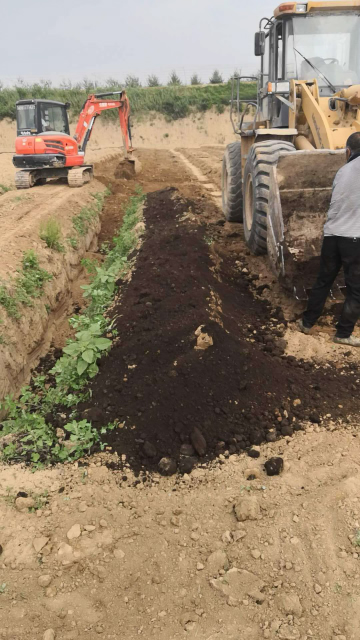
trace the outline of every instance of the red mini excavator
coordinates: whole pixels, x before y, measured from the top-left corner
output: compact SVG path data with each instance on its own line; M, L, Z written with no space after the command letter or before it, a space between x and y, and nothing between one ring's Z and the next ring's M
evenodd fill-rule
M119 91L108 93L90 95L84 104L79 117L74 137L70 133L67 110L71 105L49 100L35 99L21 100L16 103L17 125L16 153L13 157L13 165L20 170L15 175L15 184L18 189L24 189L32 187L37 182L43 182L57 178L67 178L69 187L79 187L92 179L93 173L93 166L84 164L85 149L90 138L96 117L106 110L111 109L118 109L120 123L126 160L133 165L131 140L130 117L130 110L129 101L125 91Z

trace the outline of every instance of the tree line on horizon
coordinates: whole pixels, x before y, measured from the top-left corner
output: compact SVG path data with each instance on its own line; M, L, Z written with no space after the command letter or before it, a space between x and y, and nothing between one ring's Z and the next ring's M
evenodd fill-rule
M173 86L186 86L186 83L183 83L175 70L170 75L168 82L164 85L156 74L149 74L146 84L143 85L138 77L134 75L128 75L123 83L113 78L109 78L103 83L86 78L82 81L77 83L73 83L69 80L65 80L60 83L59 88L67 90L76 89L89 91L94 90L100 86L110 89L116 87L133 88L150 87ZM203 83L199 75L195 73L191 76L190 83L191 86L198 86L204 84L209 84L214 85L226 82L223 76L218 69L215 69L211 75L208 82ZM34 84L40 84L42 88L53 88L53 83L48 80L40 80L40 82ZM23 79L19 78L14 86L23 87L28 86ZM235 70L233 75L241 75L241 71ZM0 91L5 88L0 79Z

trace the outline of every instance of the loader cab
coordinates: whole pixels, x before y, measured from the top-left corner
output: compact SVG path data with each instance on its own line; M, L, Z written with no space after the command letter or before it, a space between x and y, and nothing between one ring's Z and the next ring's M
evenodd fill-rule
M273 18L260 21L260 31L256 36L255 56L261 56L261 68L259 80L258 97L262 119L271 122L272 127L288 128L289 118L289 107L290 83L291 79L310 81L315 78L318 83L320 97L329 97L342 88L360 84L360 7L356 4L344 8L344 2L331 2L331 10L328 2L297 3L293 2L284 3L275 10Z
M55 132L70 135L68 116L67 110L70 105L54 101L46 100L29 99L18 101L16 105L17 136L29 136Z

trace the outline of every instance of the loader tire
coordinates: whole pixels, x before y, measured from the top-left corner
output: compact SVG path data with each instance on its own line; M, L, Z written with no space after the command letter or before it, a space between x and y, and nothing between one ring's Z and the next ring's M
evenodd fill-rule
M241 142L236 141L228 145L225 150L222 165L222 210L227 221L232 222L243 222L243 206L242 183L241 148Z
M246 244L254 255L266 254L267 250L267 219L269 207L270 187L270 171L272 166L277 163L280 152L283 153L296 151L294 145L289 142L279 140L269 141L255 143L250 149L244 171L243 190L243 211L244 233Z

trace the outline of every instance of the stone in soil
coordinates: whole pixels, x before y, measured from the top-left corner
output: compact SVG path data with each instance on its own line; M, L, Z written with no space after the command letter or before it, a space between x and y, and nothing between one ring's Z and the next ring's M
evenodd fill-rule
M264 466L267 474L269 476L273 476L280 475L283 470L284 466L284 462L283 458L279 457L273 457L265 462Z
M35 538L33 541L33 546L36 552L38 553L42 552L41 551L46 545L49 541L50 540L48 537L42 536L41 537Z
M34 507L35 505L35 500L31 497L20 497L16 498L15 503L16 509L20 511L24 511Z
M196 427L195 427L191 433L191 441L194 448L198 455L201 457L205 455L207 448L207 444L205 439L203 435L200 430Z
M177 464L175 460L171 458L167 457L165 457L160 460L158 467L161 474L165 476L170 476L176 474L177 470Z

